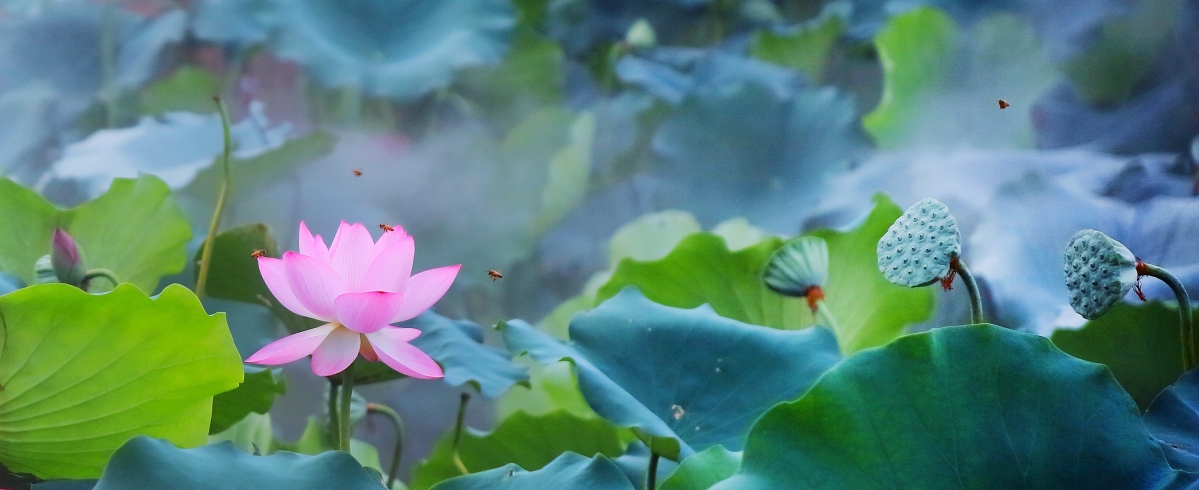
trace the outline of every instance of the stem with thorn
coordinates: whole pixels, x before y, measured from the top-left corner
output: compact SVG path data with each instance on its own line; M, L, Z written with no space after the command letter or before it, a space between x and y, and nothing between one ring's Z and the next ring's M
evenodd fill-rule
M350 425L352 393L354 381L353 371L355 366L351 363L342 373L342 383L340 395L340 406L338 414L339 424L339 450L350 452L350 438L351 432Z
M203 248L200 260L195 292L198 297L204 297L211 261L211 256L224 207L230 191L231 183L230 165L231 143L230 126L226 106L219 96L212 97L217 105L222 125L223 135L223 152L222 156L223 162L222 166L224 177L219 192L218 197Z
M391 421L396 431L396 443L392 461L388 475L388 479L386 483L387 488L391 489L398 473L398 468L402 455L403 443L406 433L406 427L401 417L396 411L385 405L374 403L366 404L367 414L376 413L383 415Z
M1196 366L1196 355L1194 343L1193 317L1191 311L1189 297L1182 283L1174 276L1163 268L1138 260L1135 267L1139 276L1149 276L1154 277L1166 283L1174 293L1177 299L1180 318L1180 334L1182 343L1184 371L1188 371Z
M654 490L656 486L656 475L660 456L657 452L651 452L648 465L646 480L646 490Z
M468 474L469 472L462 461L458 452L458 447L463 429L466 409L471 397L470 393L465 392L461 394L452 444L452 458L455 465L462 474Z
M971 302L971 320L973 324L979 324L984 322L982 303L981 295L976 281L973 275L963 261L958 258L954 258L951 262L953 269L962 279L966 286Z

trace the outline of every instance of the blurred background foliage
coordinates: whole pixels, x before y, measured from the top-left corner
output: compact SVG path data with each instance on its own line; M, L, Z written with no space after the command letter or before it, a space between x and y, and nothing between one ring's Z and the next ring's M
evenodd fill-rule
M212 164L222 148L213 94L222 96L234 114L234 189L224 228L263 222L283 250L294 249L299 220L329 238L340 221L399 224L418 240L416 270L462 262L462 273L436 312L483 325L520 317L563 337L571 314L617 292L620 284L647 284L664 261L701 271L715 261L758 260L764 240L814 231L825 238L863 232L884 191L900 209L926 196L948 203L961 224L965 246L997 323L1045 334L1085 323L1066 304L1058 251L1078 228L1099 228L1146 260L1173 269L1194 292L1199 282L1199 200L1195 200L1199 123L1199 0L110 0L0 0L0 172L63 208L73 207L108 192L113 178L155 174L171 188L193 228L189 257L204 239L221 176ZM363 396L397 406L411 422L403 471L428 453L453 418L458 388L403 380L363 387ZM292 383L271 414L275 431L285 440L297 440L320 403L323 384L298 364L284 369ZM533 391L521 388L501 403L501 413L541 405L543 417L595 417L553 386L571 386L553 366L534 369ZM870 335L877 343L841 345L848 350L879 344L908 329L960 322L965 299L955 294L918 295L916 311ZM263 306L206 299L209 311L227 311L243 355L284 331ZM491 428L493 405L482 401L468 409L469 426ZM391 435L367 424L363 438L389 447ZM811 322L798 307L776 319L779 325ZM1146 284L1150 298L1171 298L1169 291ZM856 286L843 292L846 311L852 310ZM190 282L190 269L162 281Z

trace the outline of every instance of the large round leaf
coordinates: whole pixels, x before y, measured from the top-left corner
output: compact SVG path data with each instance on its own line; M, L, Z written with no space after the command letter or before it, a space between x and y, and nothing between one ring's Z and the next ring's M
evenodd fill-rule
M1046 338L983 324L942 328L901 338L885 347L858 354L828 372L799 400L779 405L762 417L750 432L740 472L712 489L848 488L1159 488L1175 474L1139 417L1136 406L1103 366L1076 359L1056 349Z
M1167 459L1173 467L1185 471L1179 478L1194 482L1199 476L1199 370L1193 370L1186 373L1175 383L1167 388L1153 401L1144 417L1145 422L1151 432L1160 442Z
M574 490L634 490L633 486L623 472L611 460L599 454L592 459L568 451L540 470L528 472L513 464L480 473L463 476L445 481L435 486L433 490L541 490L549 488L568 488Z
M1103 315L1085 324L1081 330L1057 330L1052 335L1053 343L1065 352L1079 358L1108 366L1116 379L1142 409L1146 408L1162 390L1173 383L1183 373L1181 340L1178 310L1158 301L1141 305L1118 303Z
M507 50L515 23L515 11L508 0L441 0L434 2L419 0L364 0L349 2L334 0L312 0L304 2L267 0L264 15L265 23L277 32L272 41L277 56L303 64L318 82L328 87L359 87L366 93L403 100L411 100L448 84L457 71L467 67L499 62Z
M80 247L86 266L91 269L102 268L112 271L121 281L131 283L144 291L154 291L161 276L175 273L182 269L186 260L186 244L192 235L187 220L171 195L169 188L156 177L145 175L135 179L115 179L107 192L96 199L70 210L59 210L32 191L5 178L0 177L0 236L0 269L32 283L34 262L49 252L54 227L64 228L72 235ZM97 280L93 287L110 287L107 281Z
M0 462L16 471L32 473L42 478L96 478L113 452L132 436L143 434L166 439L183 447L203 444L207 438L213 395L236 388L242 379L241 361L222 315L208 316L195 296L188 289L172 284L153 300L128 284L106 294L92 295L66 284L32 286L0 297L0 353Z
M580 454L602 454L609 457L618 457L625 451L621 431L602 419L594 417L584 418L562 410L538 416L518 411L502 421L493 431L485 433L466 428L456 449L465 468L473 473L493 469L511 463L531 471L541 469L563 453L568 451ZM438 442L429 458L420 462L414 469L414 475L409 485L412 490L423 490L443 480L461 475L453 460L453 440L452 431Z
M129 441L113 457L94 490L122 490L140 488L163 490L204 490L216 488L243 489L312 489L376 490L383 488L381 483L373 479L367 471L346 452L332 451L315 456L283 452L260 457L239 451L230 441L191 449L179 449L167 441L140 436Z
M691 308L707 303L722 316L748 323L787 329L803 328L813 325L816 320L804 301L780 295L769 290L762 281L761 273L772 253L784 244L780 238L770 238L743 250L731 252L721 237L709 234L694 234L685 239L665 258L652 262L622 261L607 284L599 290L599 300L611 297L627 285L637 286L650 300L668 306ZM822 229L809 234L826 240L829 251L829 279L824 290L829 307L838 321L837 338L845 353L881 345L899 336L905 326L928 318L932 309L932 290L912 289L889 284L877 270L876 244L892 223L903 211L882 194L874 197L874 209L860 225L849 231Z
M570 325L571 344L564 344L518 320L504 325L504 339L514 354L526 353L543 364L569 359L577 366L580 389L595 412L620 427L631 427L655 452L675 460L716 444L740 450L748 425L771 405L798 396L840 358L833 334L823 328L789 331L758 327L722 317L706 306L688 310L667 307L651 302L631 287L591 311L578 315Z

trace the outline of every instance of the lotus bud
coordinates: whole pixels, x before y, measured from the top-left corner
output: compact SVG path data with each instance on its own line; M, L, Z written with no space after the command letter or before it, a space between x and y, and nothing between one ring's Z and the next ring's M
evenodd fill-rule
M87 272L81 259L78 247L74 239L65 231L61 229L56 229L52 242L51 264L55 275L59 282L78 286L82 283Z

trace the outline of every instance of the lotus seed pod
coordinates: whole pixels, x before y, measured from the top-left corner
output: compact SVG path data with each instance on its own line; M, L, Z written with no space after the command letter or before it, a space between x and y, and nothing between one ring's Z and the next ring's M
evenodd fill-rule
M34 271L34 284L41 284L58 283L59 281L55 272L50 255L44 255L35 262Z
M945 205L934 199L926 198L913 205L898 219L891 226L879 241L877 247L878 266L886 279L893 283L910 287L926 286L944 277L949 273L952 260L961 254L961 237L955 220Z
M1065 280L1071 294L1070 303L1074 310L1086 319L1095 319L1104 313L1125 296L1137 281L1136 258L1124 245L1100 232L1088 229L1076 233L1071 239L1065 252L1064 261Z
M823 286L828 277L828 249L825 241L817 237L802 237L790 241L774 252L765 269L764 281L771 290L783 295L795 297L802 297L807 295L810 288L814 286Z

